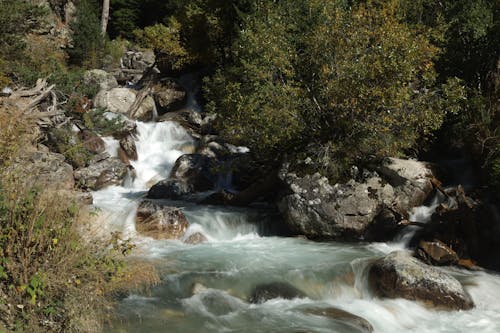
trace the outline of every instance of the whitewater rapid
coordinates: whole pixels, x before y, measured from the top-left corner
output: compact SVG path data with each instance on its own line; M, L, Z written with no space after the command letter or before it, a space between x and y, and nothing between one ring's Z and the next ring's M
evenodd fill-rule
M500 333L500 276L486 272L473 272L453 268L445 269L461 281L474 300L476 307L470 311L447 312L429 309L419 303L400 299L379 299L372 296L366 285L366 269L371 261L392 251L406 247L413 231L409 229L393 242L356 244L328 243L314 242L298 238L275 237L269 227L276 217L262 210L197 205L185 202L169 202L182 208L190 224L186 236L195 232L202 232L210 241L196 245L187 245L178 240L155 240L139 235L135 229L135 213L140 202L154 183L167 177L177 158L193 148L195 142L183 128L172 122L152 123L137 122L137 134L136 143L139 160L131 162L136 172L120 186L111 186L93 193L94 204L99 210L101 228L107 232L118 231L135 242L140 249L135 256L155 263L161 275L161 284L147 292L129 295L120 301L117 311L117 318L106 328L107 332L119 333L192 332L362 332L357 328L337 320L306 313L305 309L336 307L365 318L373 325L375 332L386 333L399 332L437 333L473 332ZM260 304L250 304L246 302L254 285L276 281L287 282L304 291L309 298L289 300L277 299ZM430 206L415 208L410 219L421 222L427 221L438 203L437 199ZM118 142L111 138L105 138L108 152L116 157ZM204 285L202 292L193 292L194 285Z

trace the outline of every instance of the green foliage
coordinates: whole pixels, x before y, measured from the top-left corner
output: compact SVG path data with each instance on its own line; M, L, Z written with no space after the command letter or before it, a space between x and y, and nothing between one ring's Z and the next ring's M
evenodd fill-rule
M76 134L73 132L71 127L67 126L66 127L56 128L52 129L49 134L51 144L54 150L64 155L67 161L76 168L79 167L83 167L87 165L93 156L91 152L85 148L83 144Z
M125 126L125 121L121 117L117 117L109 118L105 116L106 110L107 109L100 108L96 109L93 109L83 114L83 121L85 128L98 133L104 136L108 136L118 132L122 131Z
M434 62L439 50L431 44L426 35L400 21L397 1L369 1L350 8L342 2L300 1L282 1L278 3L259 2L254 13L245 16L240 34L231 49L232 63L216 73L206 87L210 111L221 114L218 127L223 135L241 144L247 145L259 155L274 155L278 152L289 152L298 145L304 146L311 142L327 143L338 156L345 156L349 160L361 160L374 156L400 155L440 127L447 112L458 112L464 93L460 80L453 79L442 85L437 83Z
M101 33L101 29L99 17L96 5L94 4L92 0L80 0L77 6L76 16L74 22L71 23L70 27L72 31L73 48L69 50L70 59L72 63L88 68L97 68L101 61L102 51L104 43L104 39Z
M181 27L179 22L172 17L169 21L168 26L161 24L157 24L153 26L147 27L143 30L136 31L136 37L138 41L142 46L153 49L154 51L160 68L164 69L163 71L168 72L180 69L191 61L189 53L184 48L181 41L180 32Z

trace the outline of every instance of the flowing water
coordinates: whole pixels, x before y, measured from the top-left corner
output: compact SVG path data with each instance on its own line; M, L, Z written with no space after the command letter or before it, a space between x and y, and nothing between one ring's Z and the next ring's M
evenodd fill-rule
M342 244L333 242L319 243L297 238L276 237L268 227L273 217L261 209L238 209L196 205L183 202L173 203L182 208L191 225L186 236L194 232L202 232L210 242L197 245L188 245L178 241L155 240L136 234L134 218L137 206L149 187L157 181L167 177L175 161L194 142L182 128L173 123L138 123L137 147L139 160L133 163L136 175L126 180L123 186L112 186L94 193L94 205L100 208L101 229L105 232L118 231L133 239L138 246L137 257L154 262L161 276L161 284L144 293L132 294L120 301L116 320L107 327L107 332L135 332L139 333L170 332L188 333L197 332L360 332L359 328L340 321L307 313L306 309L336 307L365 318L373 325L375 332L451 332L500 332L500 276L483 272L472 272L455 269L447 270L463 282L477 306L471 311L449 312L431 310L418 303L399 299L391 300L374 298L366 286L366 268L370 261L394 250L404 248L413 234L411 228L392 243ZM308 298L290 300L276 299L260 304L250 304L246 302L254 285L276 281L289 283L305 292ZM419 207L413 211L412 220L426 222L438 202L438 198L428 207ZM116 154L117 141L106 138L109 153Z

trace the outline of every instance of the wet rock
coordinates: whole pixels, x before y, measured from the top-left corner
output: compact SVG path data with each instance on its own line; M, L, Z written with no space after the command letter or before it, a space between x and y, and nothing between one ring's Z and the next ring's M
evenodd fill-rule
M179 239L182 237L189 226L189 224L181 209L175 207L159 205L148 201L142 201L138 208L136 218L136 230L143 235L158 239Z
M60 189L73 189L74 185L73 170L72 166L65 162L65 158L62 154L47 152L36 151L36 152L31 153L27 162L23 162L23 168L29 171L25 174L33 174L32 184L41 188Z
M121 147L119 147L117 152L119 160L120 159L126 166L131 165L130 162L130 160L127 154L123 148Z
M284 282L271 282L273 283L260 284L255 287L252 292L249 299L249 303L263 303L269 300L276 298L290 299L299 298L305 298L306 294L300 290L289 284Z
M391 253L385 257L376 261L369 269L369 282L371 287L375 294L381 297L396 298L402 297L406 299L420 301L432 306L449 310L468 310L474 307L473 301L463 288L459 281L450 275L435 267L424 264L404 251L399 251Z
M82 142L82 146L92 153L97 154L103 153L105 151L106 147L105 143L101 137L95 133L91 131L87 130L83 130L78 133L78 139L79 137L81 144Z
M138 159L138 155L136 146L134 138L132 135L127 135L119 141L120 146L123 150L126 155L130 160L134 160L134 161Z
M167 179L159 182L152 186L148 192L147 197L151 199L172 199L174 200L179 199L188 194L192 192L190 187L185 181L177 179Z
M330 318L336 320L359 329L363 332L373 332L374 329L370 322L363 318L341 309L333 307L323 308L308 309L304 310L305 313Z
M436 240L431 242L425 241L421 241L418 248L416 252L417 257L430 264L441 265L447 265L456 264L459 260L458 256L455 251L454 251L441 241Z
M300 177L293 173L289 173L285 167L281 172L280 176L287 191L278 202L278 206L289 228L298 234L302 234L310 238L350 240L386 240L391 239L399 229L398 223L408 212L414 206L421 205L433 189L430 178L432 173L425 163L390 158L384 161L379 168L380 173L373 171L365 171L361 178L351 180L345 183L339 183L332 186L326 178L317 174Z
M128 168L119 158L108 158L92 164L87 167L75 170L74 175L76 181L79 187L83 189L97 190L106 186L120 184L125 176L127 176Z
M204 243L208 241L208 240L202 233L198 232L196 232L187 237L184 241L184 243L194 245Z
M454 250L460 259L470 259L479 265L486 268L500 271L500 258L496 255L491 255L500 251L500 212L497 202L490 197L488 193L478 190L467 196L462 186L457 187L446 191L447 201L439 206L431 217L431 221L425 224L415 235L411 242L411 246L418 246L421 241L431 242L437 239Z
M100 89L105 91L113 89L118 87L118 83L113 75L103 70L99 69L92 69L94 70L89 70L84 73L83 83L86 85L98 85Z
M217 176L214 171L217 162L201 154L185 154L178 158L173 167L170 176L170 178L183 181L189 185L192 189L194 191L198 192L210 190L214 187L214 183L217 181Z
M151 87L154 99L158 107L158 113L163 114L168 112L177 110L183 107L186 103L187 97L187 93L181 85L174 81L170 80L165 80L155 84Z

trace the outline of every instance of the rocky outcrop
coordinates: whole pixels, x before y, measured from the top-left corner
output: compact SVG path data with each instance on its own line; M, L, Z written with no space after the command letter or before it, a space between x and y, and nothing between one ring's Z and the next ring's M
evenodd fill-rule
M99 69L92 69L94 70L89 70L84 73L84 77L83 82L86 85L98 85L101 90L107 91L118 87L118 83L113 75L103 70Z
M167 179L159 182L152 186L148 192L147 197L151 199L174 199L172 200L180 199L184 196L192 192L191 188L185 181L177 179Z
M163 114L170 111L174 111L179 109L185 106L187 98L187 94L183 87L174 81L170 80L162 80L162 81L155 83L151 88L154 99L158 108L158 113Z
M303 312L308 314L330 318L334 320L348 325L367 333L373 332L374 330L373 326L367 320L363 318L341 309L333 307L327 308L312 308L303 310Z
M432 180L432 173L425 163L391 158L386 160L375 169L379 171L364 171L360 177L341 184L330 185L327 179L317 174L300 177L293 173L289 173L285 170L281 172L280 177L285 184L287 190L278 203L281 212L291 230L311 238L351 240L384 240L391 239L398 230L398 222L407 215L410 208L422 204L433 189Z
M249 303L263 303L271 299L278 298L288 299L301 298L305 298L306 294L300 290L291 285L287 283L281 282L272 282L258 285L253 289L249 298Z
M125 176L127 176L128 168L119 158L108 158L91 164L87 167L75 170L74 177L79 187L83 189L92 190L97 190L109 185L113 185L120 184Z
M136 230L143 235L157 239L179 239L182 237L189 226L189 224L181 209L175 207L159 205L148 201L142 201L138 208L136 218Z
M467 310L473 308L474 304L471 298L463 288L459 281L450 275L435 267L424 264L404 251L398 251L390 254L383 258L376 261L369 269L369 281L371 288L375 294L381 297L396 298L402 298L419 301L435 307L451 310Z

